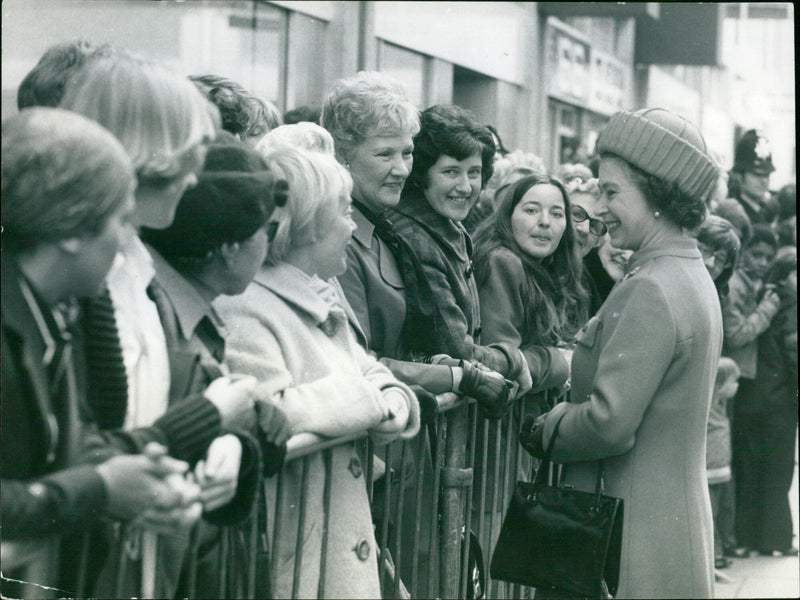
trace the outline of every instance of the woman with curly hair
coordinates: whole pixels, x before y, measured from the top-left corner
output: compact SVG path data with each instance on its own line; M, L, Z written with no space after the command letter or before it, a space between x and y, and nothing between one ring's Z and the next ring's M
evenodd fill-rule
M606 493L625 501L619 576L606 582L615 598L671 597L704 598L713 597L713 527L705 464L706 424L722 342L722 316L717 294L694 239L687 233L704 220L707 199L717 182L718 172L698 129L683 118L662 108L616 113L598 138L600 197L597 216L605 222L614 247L634 250L622 276L599 311L578 334L572 361L572 397L534 421L524 423L520 438L526 450L541 458L549 447L554 461L564 464L564 482L581 491L595 491L599 471L604 472Z
M429 311L419 310L418 314L433 314L429 322L422 322L414 329L420 333L408 342L411 350L426 356L445 354L456 360L476 360L510 380L518 382L522 393L530 389L532 375L539 379L539 372L532 373L519 348L503 342L487 345L480 343L480 316L479 299L472 266L472 241L461 222L477 201L482 187L492 175L495 146L491 134L470 111L454 105L436 105L425 110L420 117L421 129L414 139L413 166L399 204L391 214L397 232L413 250L422 265L422 275L415 285L426 287L426 293L418 295L434 304Z

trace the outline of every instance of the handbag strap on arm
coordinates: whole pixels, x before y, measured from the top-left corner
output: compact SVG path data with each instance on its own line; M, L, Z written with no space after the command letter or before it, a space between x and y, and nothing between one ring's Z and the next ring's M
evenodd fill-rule
M548 470L549 464L552 464L551 456L560 425L561 422L566 415L566 412L563 412L556 422L544 456L536 472L536 475L534 479L534 483L543 483L544 472Z
M595 493L596 499L595 508L599 509L601 496L605 494L604 467L604 463L602 459L599 462L596 479L596 488Z

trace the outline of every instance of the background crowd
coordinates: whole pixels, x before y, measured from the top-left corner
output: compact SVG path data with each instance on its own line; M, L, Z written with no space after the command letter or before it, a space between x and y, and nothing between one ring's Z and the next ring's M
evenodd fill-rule
M751 553L795 555L788 495L793 478L797 419L796 185L771 192L769 142L755 130L743 135L727 175L710 157L694 125L663 109L623 112L612 117L589 164L549 165L525 150L507 151L497 130L459 106L415 107L400 81L369 71L336 82L318 108L298 107L285 113L218 73L181 78L159 63L118 48L77 41L49 48L18 89L19 114L2 123L2 531L3 595L23 594L21 579L74 594L82 540L90 539L87 595L137 594L149 562L158 573L152 597L184 597L191 573L199 589L216 589L222 528L250 526L260 491L268 505L284 507L269 595L291 597L296 563L303 561L299 597L381 598L375 528L383 501L366 493L367 464L352 441L302 463L284 461L288 438L303 431L334 438L366 431L376 445L413 438L436 420L437 396L451 391L475 399L482 418L504 422L478 437L476 454L491 454L509 438L522 444L527 472L549 447L568 484L593 491L600 471L610 494L626 498L619 597L707 597L713 592L713 572ZM411 463L381 465L385 484L402 488L430 466L431 456L415 455ZM403 505L408 515L437 508L428 495ZM136 564L120 581L120 555ZM403 544L390 550L398 556L413 553ZM424 531L419 556L428 557Z

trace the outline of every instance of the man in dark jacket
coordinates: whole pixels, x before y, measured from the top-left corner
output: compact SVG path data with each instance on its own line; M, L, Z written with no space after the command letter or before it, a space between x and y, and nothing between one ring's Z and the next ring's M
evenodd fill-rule
M25 110L3 123L2 131L2 465L2 560L4 575L48 585L55 581L57 536L86 529L101 517L129 518L149 515L153 524L175 522L199 513L198 488L179 477L189 464L167 457L163 445L144 445L147 440L169 441L158 425L130 436L100 437L91 427L81 391L82 352L74 352L75 299L95 295L100 290L122 239L131 232L127 221L133 206L134 172L125 151L108 131L84 118L59 109L37 108ZM78 460L90 438L96 448L94 465ZM126 448L146 448L141 455L122 454Z

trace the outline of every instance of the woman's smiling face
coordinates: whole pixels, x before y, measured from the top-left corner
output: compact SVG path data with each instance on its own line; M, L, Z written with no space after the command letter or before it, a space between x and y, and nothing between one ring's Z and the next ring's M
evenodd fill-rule
M542 183L532 186L522 197L514 208L511 217L511 229L513 237L523 252L534 258L541 260L553 254L561 240L567 227L567 220L564 199L560 190L554 185Z
M601 158L599 172L599 185L601 189L601 195L597 205L597 216L606 223L611 243L618 249L637 250L655 223L654 209L649 205L644 194L635 183L630 180L629 171L625 162L615 157Z
M397 205L406 180L411 170L413 159L413 141L410 133L398 133L390 135L370 135L348 156L349 170L353 180L353 196L377 213Z
M428 202L436 212L446 218L459 222L465 218L477 200L482 186L482 162L480 154L474 154L460 161L448 155L441 155L433 165L427 171L427 184L424 194Z

